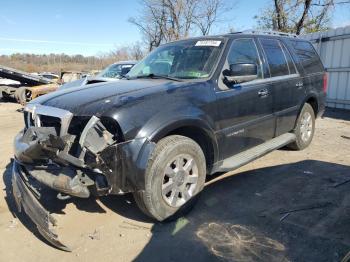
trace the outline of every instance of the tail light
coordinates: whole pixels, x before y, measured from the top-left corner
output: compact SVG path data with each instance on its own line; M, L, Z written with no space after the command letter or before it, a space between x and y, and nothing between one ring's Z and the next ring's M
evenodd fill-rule
M323 76L323 92L326 93L327 93L328 85L328 74L325 72Z

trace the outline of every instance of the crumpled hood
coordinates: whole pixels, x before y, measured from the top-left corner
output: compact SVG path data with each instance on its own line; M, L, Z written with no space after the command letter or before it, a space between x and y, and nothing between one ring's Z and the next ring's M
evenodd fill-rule
M96 77L87 77L83 78L70 82L64 84L59 87L58 90L61 90L69 88L78 87L91 84L103 82L112 82L121 80L118 78L112 78L100 77L94 76Z
M39 97L31 101L31 103L38 103L47 106L55 107L67 110L76 115L100 115L112 108L120 106L137 98L141 97L145 94L162 90L173 89L186 83L184 82L176 82L160 79L139 79L135 80L121 80L114 82L109 82L93 84L85 86L70 88L56 91Z

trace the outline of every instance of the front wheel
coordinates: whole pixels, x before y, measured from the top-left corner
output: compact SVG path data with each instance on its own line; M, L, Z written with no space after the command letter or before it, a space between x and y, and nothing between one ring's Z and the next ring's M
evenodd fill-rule
M189 211L198 198L198 195L203 188L206 174L206 164L204 155L199 145L193 140L183 136L173 135L164 138L158 142L149 160L145 176L145 190L134 193L134 198L140 209L146 214L159 221L180 216Z
M313 109L311 105L307 103L305 103L301 111L297 120L296 126L293 132L296 136L296 141L289 145L287 146L290 148L296 150L302 150L309 146L313 138L315 130L315 114Z

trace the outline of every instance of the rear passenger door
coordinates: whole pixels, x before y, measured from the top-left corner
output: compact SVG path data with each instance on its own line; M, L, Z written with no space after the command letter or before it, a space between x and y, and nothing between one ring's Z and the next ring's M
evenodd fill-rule
M290 131L294 128L295 123L302 99L305 93L303 79L299 74L288 50L282 41L276 38L258 38L267 63L270 75L270 80L273 90L273 110L276 117L276 126L275 137Z

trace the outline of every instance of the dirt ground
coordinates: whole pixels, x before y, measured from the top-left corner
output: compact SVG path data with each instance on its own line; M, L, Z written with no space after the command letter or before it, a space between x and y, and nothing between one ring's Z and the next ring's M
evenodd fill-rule
M165 224L153 223L136 208L132 196L113 196L97 199L60 201L53 198L50 201L51 210L59 220L61 239L72 246L74 250L70 253L57 250L45 242L36 231L35 227L26 216L16 212L10 188L12 147L13 136L23 127L22 113L18 112L20 106L13 103L0 103L0 173L4 177L0 181L0 228L0 261L7 261L183 261L340 261L350 250L350 183L342 183L350 179L350 111L327 111L324 118L317 121L317 128L314 140L310 147L300 153L283 149L272 153L234 172L218 176L208 182L198 204L190 214L174 222Z

